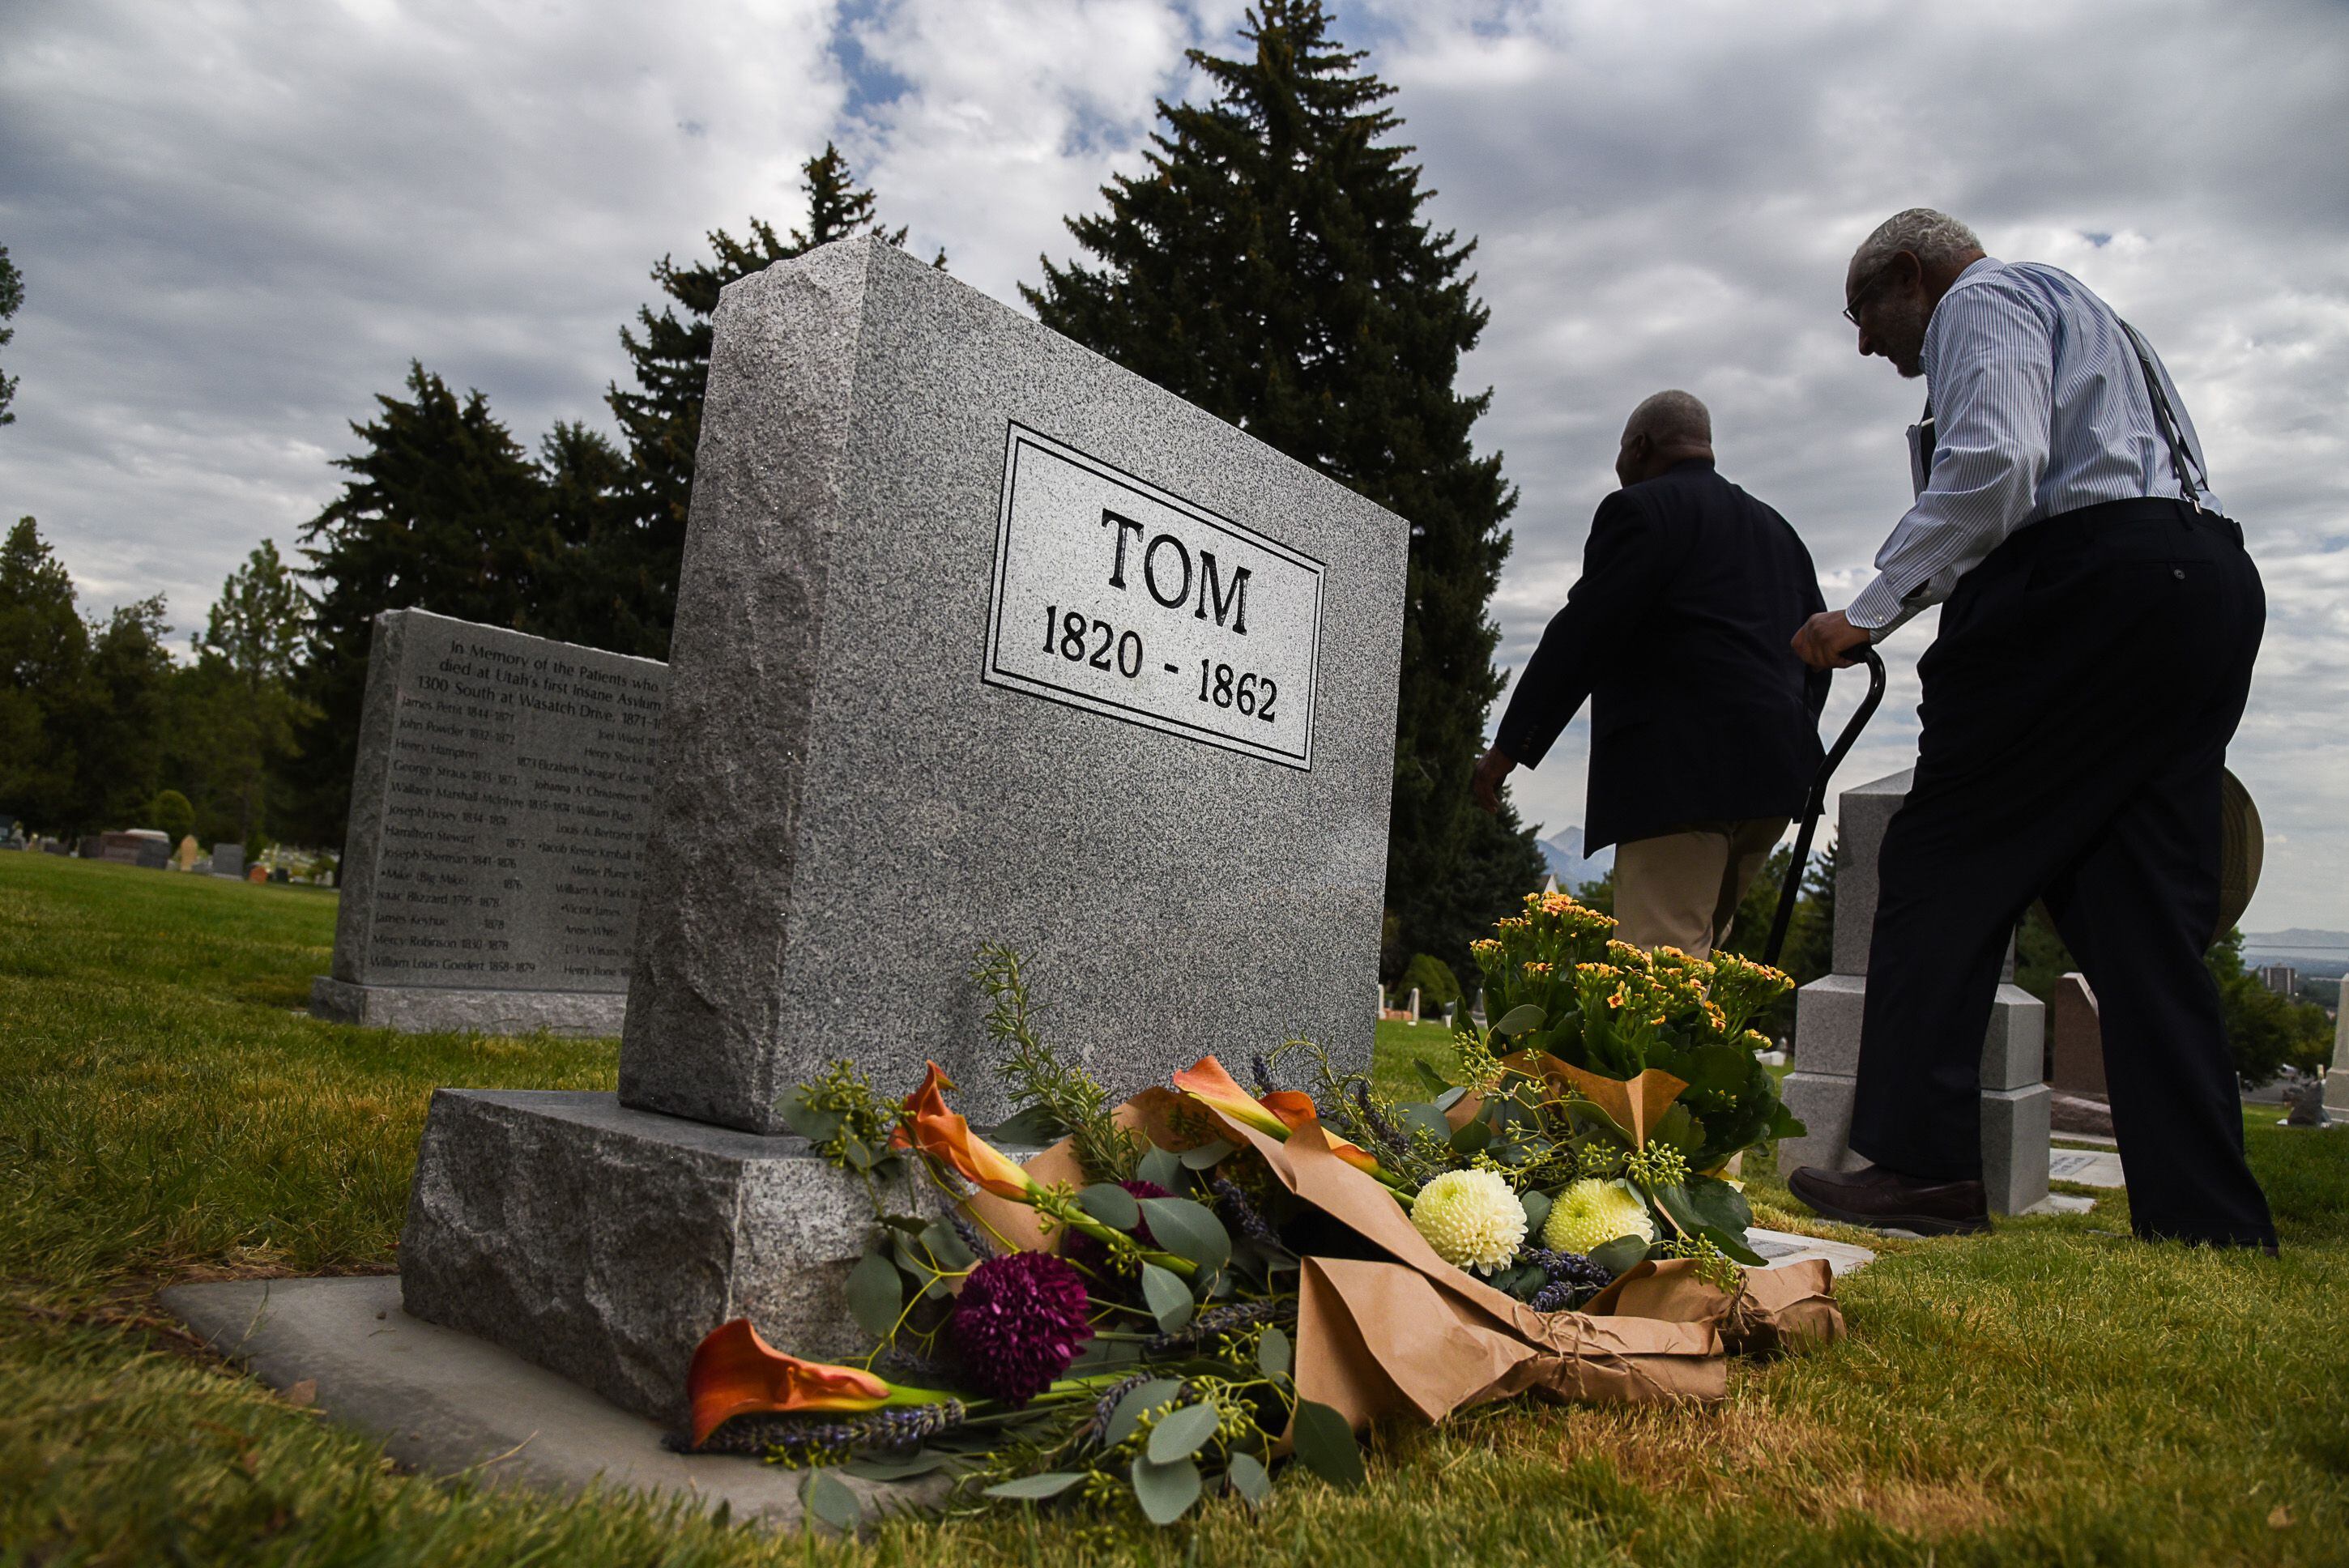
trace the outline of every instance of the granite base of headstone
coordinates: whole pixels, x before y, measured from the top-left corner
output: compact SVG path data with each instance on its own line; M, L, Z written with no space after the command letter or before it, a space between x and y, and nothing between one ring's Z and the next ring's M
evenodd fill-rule
M621 1031L667 666L408 609L376 618L359 735L331 975L315 979L310 1011L329 1020L398 1030L612 1036Z
M692 1344L733 1314L794 1352L842 1347L847 1318L838 1285L871 1225L867 1195L784 1135L777 1101L833 1058L852 1057L885 1093L905 1092L934 1057L961 1086L955 1101L982 1127L1008 1111L971 965L982 943L1004 943L1028 959L1041 1029L1121 1097L1210 1052L1244 1056L1301 1034L1349 1066L1367 1063L1374 1030L1359 995L1378 957L1408 531L1403 521L1247 435L888 245L853 239L731 284L719 304L663 725L657 803L616 1096L441 1091L429 1114L401 1253L407 1310L492 1338L647 1414L677 1414Z
M1906 771L1844 790L1838 801L1837 879L1833 935L1834 971L1797 992L1795 1068L1781 1085L1787 1109L1806 1124L1806 1135L1779 1141L1777 1158L1781 1172L1803 1166L1850 1171L1868 1163L1849 1148L1865 997L1867 967L1878 894L1877 865L1886 827L1908 792L1911 776ZM2051 1094L2044 1081L2045 1006L2013 982L2014 957L2010 946L1992 1007L1980 1067L1982 1176L1991 1211L2006 1215L2025 1212L2047 1197Z

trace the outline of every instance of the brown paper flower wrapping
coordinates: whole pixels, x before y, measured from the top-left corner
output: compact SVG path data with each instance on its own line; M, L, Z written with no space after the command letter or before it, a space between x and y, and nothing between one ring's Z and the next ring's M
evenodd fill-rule
M1736 1296L1703 1281L1688 1260L1640 1263L1579 1312L1544 1314L1454 1267L1435 1253L1384 1185L1339 1156L1318 1122L1297 1127L1285 1142L1217 1115L1224 1138L1255 1150L1282 1186L1388 1254L1381 1260L1310 1256L1302 1261L1294 1373L1299 1397L1334 1407L1358 1429L1400 1415L1433 1423L1461 1408L1526 1392L1578 1401L1715 1401L1725 1396L1727 1353L1774 1349L1796 1339L1834 1340L1845 1332L1824 1261L1750 1273ZM969 1210L1015 1246L1040 1251L1051 1247L1030 1207L980 1191L966 1201ZM1154 1088L1118 1109L1119 1123L1177 1150L1198 1141L1177 1134L1172 1114L1183 1098ZM1028 1161L1027 1172L1040 1183L1082 1185L1084 1174L1066 1140Z

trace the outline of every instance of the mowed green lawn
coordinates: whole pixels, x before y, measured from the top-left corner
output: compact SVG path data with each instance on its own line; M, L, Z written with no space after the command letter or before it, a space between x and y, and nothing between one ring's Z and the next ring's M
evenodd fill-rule
M611 1042L395 1037L317 1023L297 1013L331 946L332 896L22 854L0 854L0 1563L1048 1563L1151 1562L1389 1564L1680 1563L2148 1563L2349 1562L2349 1134L2284 1133L2257 1114L2250 1140L2286 1241L2282 1261L2134 1243L2117 1195L2089 1215L2006 1223L1992 1237L1899 1243L1841 1288L1853 1337L1832 1350L1738 1369L1721 1408L1489 1408L1441 1429L1381 1433L1366 1491L1342 1495L1310 1479L1285 1484L1261 1517L1224 1502L1172 1533L1084 1511L887 1524L863 1544L767 1536L635 1499L556 1500L402 1474L365 1439L278 1398L191 1346L155 1309L158 1288L188 1278L389 1268L425 1105L434 1085L609 1088L617 1056ZM1442 1049L1437 1029L1384 1028L1381 1068ZM1770 1178L1749 1171L1765 1223L1804 1224Z

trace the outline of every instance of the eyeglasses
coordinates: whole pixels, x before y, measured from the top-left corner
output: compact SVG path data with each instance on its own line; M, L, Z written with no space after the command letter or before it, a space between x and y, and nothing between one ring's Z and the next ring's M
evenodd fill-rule
M1868 296L1888 275L1899 258L1897 254L1880 266L1860 288L1853 294L1841 313L1844 318L1856 328L1860 325L1857 312Z

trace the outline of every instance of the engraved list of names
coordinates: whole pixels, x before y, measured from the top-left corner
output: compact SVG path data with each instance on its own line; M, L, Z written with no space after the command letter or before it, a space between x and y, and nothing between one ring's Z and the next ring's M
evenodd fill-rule
M543 991L624 992L627 985L644 847L649 835L654 758L667 683L667 665L409 611L398 645L392 720L377 757L361 756L360 785L377 764L382 789L360 978L374 985Z

